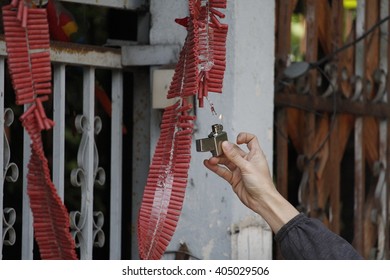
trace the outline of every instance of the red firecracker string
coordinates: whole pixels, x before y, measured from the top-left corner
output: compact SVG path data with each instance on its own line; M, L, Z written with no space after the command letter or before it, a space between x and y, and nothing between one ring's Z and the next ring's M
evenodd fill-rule
M51 179L48 162L44 154L41 134L41 130L49 130L54 126L54 122L47 117L42 102L47 101L50 94L52 85L51 81L52 77L51 69L49 32L47 20L46 9L32 8L25 5L23 0L14 0L2 8L6 46L8 55L8 66L15 94L17 105L28 105L29 107L20 118L23 126L31 138L31 156L28 164L27 187L33 218L34 235L39 247L40 254L42 259L77 259L74 241L70 233L70 226L68 212L61 200Z

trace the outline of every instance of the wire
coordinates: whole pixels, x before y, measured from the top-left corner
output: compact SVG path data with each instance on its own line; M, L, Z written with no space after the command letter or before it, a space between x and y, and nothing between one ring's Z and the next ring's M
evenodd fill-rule
M309 63L311 65L308 69L316 68L328 81L333 90L333 110L331 120L331 125L329 130L327 134L322 142L315 152L310 156L308 160L309 162L314 159L324 146L329 139L332 132L334 128L335 124L337 105L336 94L336 90L334 86L328 76L325 72L320 66L324 63L330 60L334 57L341 52L363 40L365 38L371 33L378 27L390 19L390 16L387 16L380 20L372 26L364 33L360 36L351 42L343 46L319 60L315 62ZM289 84L279 78L278 83L285 87ZM297 108L301 106L293 106L300 110L310 111L314 111L304 107ZM283 138L288 139L288 137L282 134L279 128L277 130Z
M343 46L319 60L315 62L308 62L304 61L298 62L294 62L290 65L284 69L284 76L289 79L295 79L300 77L307 73L311 69L321 66L324 63L330 60L339 53L352 46L356 44L362 40L375 30L375 29L386 21L389 20L390 16L386 16L386 17L382 19L372 26L363 34L359 37L353 41ZM276 86L277 90L281 88L286 85L284 81L278 78L278 83Z
M385 22L390 19L390 16L386 16L368 29L367 31L353 41L345 45L334 51L334 52L327 55L321 59L316 62L310 64L314 67L318 67L325 62L331 59L339 53L352 46L356 44L365 38L371 33L378 27Z

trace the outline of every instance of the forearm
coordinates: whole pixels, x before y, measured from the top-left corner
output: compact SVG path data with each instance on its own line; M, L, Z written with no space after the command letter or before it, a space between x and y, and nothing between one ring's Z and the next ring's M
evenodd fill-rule
M348 242L328 229L318 220L311 219L300 213L274 188L268 188L268 191L262 194L261 200L252 209L266 220L275 234L276 241L280 243L283 256L287 259L363 259Z
M254 206L253 210L265 219L275 234L280 230L280 228L283 226L293 218L299 214L296 208L294 207L272 186L269 191L265 192L262 196L261 201Z

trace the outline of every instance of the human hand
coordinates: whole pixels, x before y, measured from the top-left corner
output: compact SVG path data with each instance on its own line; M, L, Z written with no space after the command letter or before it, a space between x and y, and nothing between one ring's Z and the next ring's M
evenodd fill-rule
M204 161L204 165L209 169L227 181L242 202L249 208L263 217L267 222L275 233L284 225L299 213L276 189L273 183L272 177L269 170L267 161L260 146L256 136L249 133L240 133L237 137L237 145L224 141L222 147L224 154L218 157L214 157ZM247 153L239 147L240 144L246 144L249 150Z
M223 155L219 157L213 157L204 161L204 165L209 169L227 181L231 185L233 190L244 204L251 209L257 212L258 207L264 198L265 194L276 191L272 179L268 166L268 164L256 136L249 133L240 133L237 137L237 145L231 143L227 141L222 142ZM250 151L246 152L238 146L242 144L246 144L249 150Z

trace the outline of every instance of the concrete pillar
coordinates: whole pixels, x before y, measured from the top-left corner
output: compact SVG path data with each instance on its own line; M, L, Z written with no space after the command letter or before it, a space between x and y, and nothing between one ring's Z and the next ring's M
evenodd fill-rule
M188 185L182 213L175 233L167 251L177 251L182 243L186 243L191 254L200 259L272 259L272 234L268 226L260 217L242 205L227 183L207 170L203 165L203 159L210 157L212 153L198 153L195 149L195 139L207 137L213 123L222 123L230 140L234 141L239 132L246 131L257 135L272 169L273 139L273 80L274 58L274 28L275 4L273 0L242 0L238 1L228 0L225 22L229 24L227 51L227 64L223 95L210 93L210 99L214 104L217 114L222 116L222 121L213 116L206 100L204 109L197 109L197 130L193 136L192 158ZM151 0L152 27L150 34L150 44L162 44L183 43L185 35L180 27L172 23L173 18L186 16L187 8L187 1L177 0L162 1L158 0ZM152 151L159 135L158 122L154 123L153 119L158 120L158 112L152 112L151 137Z

